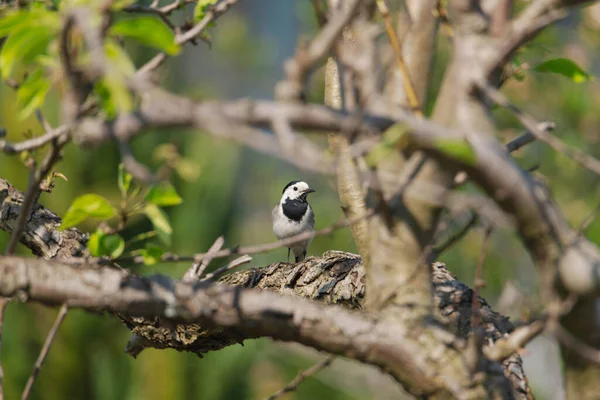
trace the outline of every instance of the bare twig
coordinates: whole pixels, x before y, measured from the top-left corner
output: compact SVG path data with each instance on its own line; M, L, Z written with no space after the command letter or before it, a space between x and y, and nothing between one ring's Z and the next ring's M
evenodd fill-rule
M539 122L529 115L525 113L513 104L498 90L488 85L481 86L481 88L485 95L497 104L513 112L526 129L527 129L539 140L547 144L557 151L572 159L585 168L595 173L600 175L600 161L593 157L564 143L559 139L553 136L546 130L540 129L542 127Z
M65 126L62 126L55 129L47 131L46 133L41 136L31 139L16 143L11 143L4 140L0 140L0 151L3 151L8 154L14 154L37 149L51 142L61 136L69 134L69 127Z
M206 254L206 256L200 260L195 260L183 277L183 281L189 282L199 280L215 254L223 247L224 243L224 236L219 236L211 246Z
M582 235L587 229L591 223L595 220L600 212L600 204L599 204L594 207L594 209L589 212L583 219L580 224L578 228L577 227L578 236Z
M558 323L548 329L554 332L559 342L566 346L568 348L572 350L584 359L595 364L600 364L600 350L597 349L587 344L573 335L561 325Z
M30 213L37 199L40 192L40 184L50 171L51 167L58 161L62 149L68 140L68 136L58 136L52 143L52 148L48 153L37 172L33 166L28 186L15 227L14 227L8 244L4 254L9 255L13 254L20 239L25 225L30 216Z
M2 348L3 343L2 340L2 336L6 306L10 300L7 298L0 297L0 400L4 399L3 385L4 377L4 372L2 366L1 358Z
M516 352L544 331L546 325L544 321L538 320L526 325L518 327L508 335L496 341L491 345L483 347L483 351L489 360L502 361Z
M61 307L53 325L49 332L42 349L35 363L33 371L28 379L24 390L21 397L21 400L25 400L29 398L32 388L53 342L58 330L66 315L68 310L67 304L65 302Z
M388 7L385 0L377 0L377 6L384 19L387 34L393 49L398 67L402 74L402 78L405 92L407 96L410 105L412 109L419 118L423 117L420 101L412 83L409 70L402 56L402 51L395 29L394 29Z
M327 56L330 51L342 33L344 28L348 25L357 14L361 1L357 0L348 0L341 11L331 16L329 20L310 43L299 46L294 56L286 60L284 69L286 74L286 79L279 82L275 88L275 97L282 100L291 101L296 101L302 97L306 80L310 72L317 62Z
M240 0L222 0L211 7L202 20L192 28L184 33L176 37L176 43L180 45L192 40L198 36L211 22L215 20ZM139 76L150 72L157 68L167 59L167 55L164 53L159 53L144 65L136 72ZM168 5L160 11L163 13L168 13L172 11ZM179 1L171 4L177 4L176 8L179 6Z
M121 155L121 159L123 163L125 170L131 174L133 178L142 183L154 183L157 179L148 168L143 164L137 161L134 155L130 145L126 142L118 141L118 145Z
M307 378L319 372L331 364L335 357L330 355L323 360L315 364L309 368L301 372L291 381L287 385L270 396L269 396L267 400L275 400L279 398L285 394L296 390L299 385Z
M479 301L479 294L480 290L485 284L482 276L483 270L483 266L489 245L491 235L493 230L492 227L487 227L485 231L482 246L476 267L473 290L472 308L471 325L472 329L478 328L480 324Z
M205 281L213 280L218 277L224 273L244 264L249 263L253 258L248 255L244 255L237 258L226 265L217 269L213 272L208 274L200 280Z
M237 254L254 254L263 253L283 247L288 247L296 243L307 239L313 236L312 232L304 232L282 240L266 244L241 247L236 247L220 250L213 254L213 259L218 258L222 258ZM374 210L370 210L364 215L351 219L346 219L338 222L328 227L315 231L314 236L327 235L335 231L349 226L354 223L363 219L372 217L374 214ZM191 256L181 256L169 254L163 255L161 261L179 262L190 261L194 261L198 262L203 260L209 253L201 253ZM124 262L143 263L143 257L139 256L133 257L126 257L116 260L119 262Z

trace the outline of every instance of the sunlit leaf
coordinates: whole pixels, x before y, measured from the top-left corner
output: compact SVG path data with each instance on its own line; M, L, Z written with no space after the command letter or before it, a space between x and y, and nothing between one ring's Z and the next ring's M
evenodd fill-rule
M102 255L101 248L101 240L105 235L105 233L100 230L97 230L97 231L91 234L87 244L89 250L91 255L95 257L99 257Z
M388 128L383 134L382 140L366 155L365 160L368 166L373 167L393 153L397 152L397 146L403 147L408 139L406 134L408 131L407 127L403 124L397 123Z
M160 247L151 245L146 245L145 249L142 249L140 253L141 253L145 265L151 265L155 264L160 261L162 256L165 252Z
M106 235L101 238L101 246L103 253L102 255L106 255L114 259L118 257L123 253L125 246L124 240L121 236L116 234Z
M174 206L182 203L182 199L177 193L174 187L168 182L164 182L156 185L153 185L145 196L145 200L150 203L157 204L155 205L163 207L170 206Z
M552 73L562 75L572 80L577 83L583 83L594 78L572 60L563 58L554 59L548 60L534 67L533 70L537 72L546 73Z
M25 64L32 61L35 56L43 53L46 49L49 43L54 37L54 32L43 26L30 26L26 29L21 29L10 35L4 44L0 53L0 71L3 79L8 79L18 64Z
M195 162L191 160L182 158L175 163L175 169L181 178L189 182L197 180L201 176L201 171L199 165Z
M144 211L145 215L149 218L153 225L155 229L160 240L164 242L166 245L170 245L171 239L172 229L168 217L164 211L159 208L156 204L149 203L145 205Z
M477 156L475 152L471 146L467 141L456 139L437 139L435 142L435 146L440 152L469 166L474 166L477 161Z
M125 76L129 76L134 74L136 69L133 62L127 53L115 40L107 39L104 44L105 53L106 59L110 62L111 66L116 68L118 72L122 73Z
M136 40L143 44L156 48L170 55L174 55L178 53L180 48L175 42L175 37L173 31L157 18L150 16L137 16L135 17L122 19L114 23L110 29L110 34L119 36L128 37Z
M4 37L9 35L19 27L19 25L29 21L30 13L26 11L10 11L0 15L0 37Z
M91 255L95 257L108 256L112 258L117 258L122 254L125 248L125 243L122 237L116 234L107 235L100 230L98 230L91 234L87 244Z
M43 73L42 69L40 68L28 75L26 80L20 85L17 91L17 101L18 105L21 109L18 116L23 119L32 114L35 110L43 105L46 96L51 87L51 82Z
M126 197L128 191L130 187L132 179L132 175L126 171L123 165L123 163L120 163L118 169L118 186L120 190L122 197Z
M195 8L194 9L194 20L197 22L201 20L205 17L209 7L217 3L217 0L199 0L196 4Z
M111 218L116 214L115 208L104 198L96 194L85 194L75 199L65 214L60 229L63 230L76 225L89 217L98 218L104 220Z

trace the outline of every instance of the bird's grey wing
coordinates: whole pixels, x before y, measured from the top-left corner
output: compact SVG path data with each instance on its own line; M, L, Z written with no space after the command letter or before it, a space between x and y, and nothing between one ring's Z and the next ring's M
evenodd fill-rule
M310 210L308 217L308 221L307 222L310 227L314 229L315 217L314 210L313 212L312 207L309 206L309 210Z

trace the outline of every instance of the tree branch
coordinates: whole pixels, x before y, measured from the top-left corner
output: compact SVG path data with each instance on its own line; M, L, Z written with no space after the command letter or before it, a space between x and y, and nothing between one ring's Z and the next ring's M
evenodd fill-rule
M327 306L292 296L283 296L273 292L199 283L194 285L172 280L163 276L141 277L130 275L123 271L106 268L83 270L58 262L4 256L0 263L0 296L14 296L53 305L65 303L70 307L81 307L89 310L115 312L129 315L132 320L140 316L157 317L177 323L197 322L210 329L219 328L233 331L239 339L266 336L285 341L293 341L335 354L343 355L382 367L415 394L447 397L484 396L487 391L511 393L504 376L494 373L492 363L487 370L488 377L485 382L477 383L470 380L456 353L463 346L457 342L450 346L441 339L448 333L436 325L404 325L401 321L385 319L375 314L369 315L345 310L338 306ZM489 317L506 326L507 322L492 312ZM454 362L447 365L434 361L441 356ZM342 258L356 263L361 260L354 256L349 258L342 253ZM276 274L282 264L267 268ZM355 273L344 279L357 279ZM342 260L334 254L333 259L338 263ZM490 313L489 307L482 305L482 309ZM448 273L440 271L440 277ZM445 288L446 295L452 291ZM453 285L452 281L444 283Z

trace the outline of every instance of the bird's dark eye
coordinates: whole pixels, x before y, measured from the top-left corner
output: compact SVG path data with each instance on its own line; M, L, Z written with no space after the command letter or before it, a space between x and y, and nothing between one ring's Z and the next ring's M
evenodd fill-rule
M294 191L297 191L299 189L297 187L293 187Z

